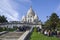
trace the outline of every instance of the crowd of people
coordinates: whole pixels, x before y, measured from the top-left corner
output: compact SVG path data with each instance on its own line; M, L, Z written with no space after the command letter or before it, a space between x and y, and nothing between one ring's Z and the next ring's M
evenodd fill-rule
M37 32L41 32L43 34L47 36L55 36L60 37L60 31L56 30L53 30L41 29L38 27L37 28Z
M20 31L25 31L30 29L32 27L25 26L21 26L23 27L18 27L17 29L18 33Z

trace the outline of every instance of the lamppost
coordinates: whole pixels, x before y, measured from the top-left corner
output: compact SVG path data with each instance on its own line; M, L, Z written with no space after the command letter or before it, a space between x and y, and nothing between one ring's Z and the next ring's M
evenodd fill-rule
M46 17L48 21L48 16L46 16Z

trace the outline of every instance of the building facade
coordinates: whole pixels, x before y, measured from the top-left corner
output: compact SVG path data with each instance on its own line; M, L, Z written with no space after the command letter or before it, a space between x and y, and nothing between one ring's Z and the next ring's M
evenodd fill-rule
M39 18L38 17L33 10L31 6L30 9L28 11L26 16L23 16L21 21L23 22L34 23L39 22Z

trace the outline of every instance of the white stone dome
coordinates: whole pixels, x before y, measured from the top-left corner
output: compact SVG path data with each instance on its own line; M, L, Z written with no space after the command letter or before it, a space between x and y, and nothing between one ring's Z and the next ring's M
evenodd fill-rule
M38 19L38 16L36 15L35 14L34 19Z
M35 16L35 12L33 10L31 6L27 13L27 16Z
M22 16L22 19L26 18L24 17L26 16Z
M25 18L25 16L23 16L22 19L23 21Z

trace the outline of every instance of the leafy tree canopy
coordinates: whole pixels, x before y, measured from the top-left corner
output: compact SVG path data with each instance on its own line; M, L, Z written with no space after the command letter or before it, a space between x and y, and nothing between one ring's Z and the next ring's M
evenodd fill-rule
M45 22L45 26L51 28L55 29L57 26L58 21L59 23L59 17L56 13L52 13L48 20Z
M8 22L5 16L3 15L4 16L0 16L0 23Z

